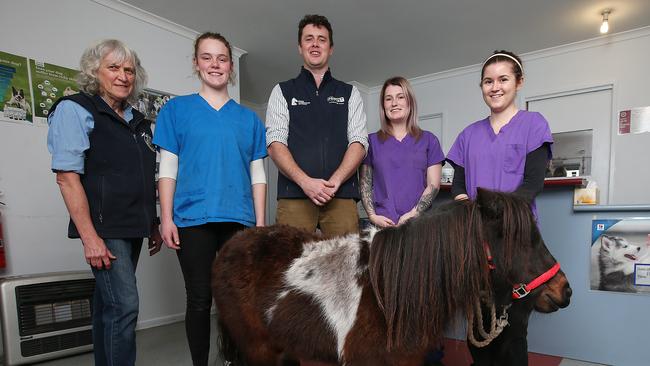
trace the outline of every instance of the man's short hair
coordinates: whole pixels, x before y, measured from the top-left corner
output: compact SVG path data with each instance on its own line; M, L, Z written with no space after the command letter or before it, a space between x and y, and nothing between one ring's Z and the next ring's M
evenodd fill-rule
M300 44L303 31L304 27L310 24L317 27L324 27L328 30L330 43L330 46L333 46L333 33L331 25L327 18L325 16L314 14L308 14L303 17L299 23L298 42Z

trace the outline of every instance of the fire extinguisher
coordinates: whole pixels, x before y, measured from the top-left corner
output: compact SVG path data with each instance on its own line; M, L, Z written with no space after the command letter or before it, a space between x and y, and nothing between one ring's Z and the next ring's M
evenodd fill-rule
M2 269L6 268L5 250L4 245L4 241L2 223L2 215L0 211L0 269ZM0 202L0 205L6 205L2 202Z

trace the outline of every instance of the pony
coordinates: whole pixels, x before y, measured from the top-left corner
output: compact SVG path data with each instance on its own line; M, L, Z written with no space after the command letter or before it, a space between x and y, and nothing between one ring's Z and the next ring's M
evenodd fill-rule
M528 202L516 195L480 190L475 201L456 201L438 206L400 226L331 238L283 225L248 229L234 235L221 249L213 265L212 289L216 305L222 357L230 365L299 365L299 360L310 360L343 365L382 365L421 366L427 353L440 346L445 328L462 316L468 319L468 338L475 365L527 365L526 335L528 316L532 310L549 313L568 306L571 294L569 282L543 241Z

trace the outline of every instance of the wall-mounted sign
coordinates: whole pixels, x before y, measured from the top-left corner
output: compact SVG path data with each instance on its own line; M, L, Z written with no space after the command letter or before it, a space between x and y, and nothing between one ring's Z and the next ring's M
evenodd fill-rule
M618 133L620 135L633 133L633 134L646 132L650 132L650 106L645 107L641 107L628 110L623 110L619 112Z

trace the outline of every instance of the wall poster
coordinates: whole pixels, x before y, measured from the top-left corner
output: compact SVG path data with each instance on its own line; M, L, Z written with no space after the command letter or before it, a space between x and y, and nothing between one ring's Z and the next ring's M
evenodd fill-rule
M34 97L35 115L35 122L40 125L47 125L47 117L53 104L61 97L71 95L78 92L78 87L75 78L79 71L30 59L30 68L32 80L32 89Z
M590 270L590 285L592 290L596 290L629 293L641 293L650 294L650 218L627 218L623 219L596 219L592 221L591 257Z
M171 94L150 89L144 89L140 95L136 104L134 107L139 111L145 115L145 117L155 123L157 115L164 104L175 96Z
M30 89L27 62L27 58L7 53L0 51L0 120L12 122L26 122L31 123L33 120L31 87Z

